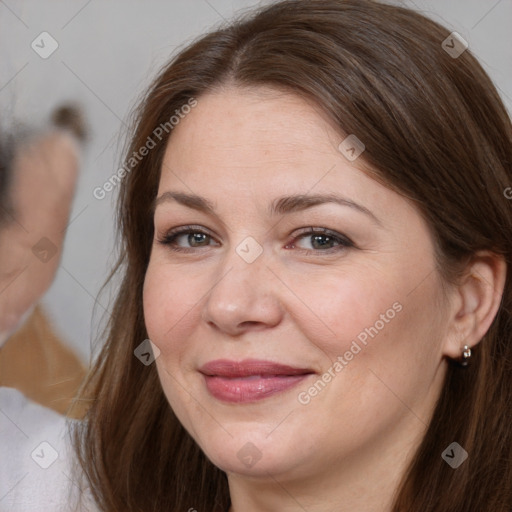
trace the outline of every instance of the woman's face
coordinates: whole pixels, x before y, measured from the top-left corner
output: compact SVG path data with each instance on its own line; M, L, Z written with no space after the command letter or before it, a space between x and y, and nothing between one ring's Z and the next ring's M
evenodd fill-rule
M434 263L433 243L425 222L409 202L357 169L357 148L343 138L319 111L299 97L266 89L251 90L231 88L199 97L197 106L174 127L165 155L154 218L155 238L144 286L144 314L149 337L161 352L156 362L163 390L180 421L213 463L225 471L242 475L306 478L366 463L393 449L400 458L423 435L444 377L443 347L446 331L441 282ZM328 195L340 197L340 202L320 199Z

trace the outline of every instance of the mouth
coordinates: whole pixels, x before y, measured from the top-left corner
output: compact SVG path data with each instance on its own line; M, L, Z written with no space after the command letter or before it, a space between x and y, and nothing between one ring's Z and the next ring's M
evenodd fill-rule
M206 387L209 393L215 398L224 402L237 403L255 402L290 389L315 373L312 369L295 367L262 360L248 359L243 361L219 360L212 361L201 367L199 371L203 374Z

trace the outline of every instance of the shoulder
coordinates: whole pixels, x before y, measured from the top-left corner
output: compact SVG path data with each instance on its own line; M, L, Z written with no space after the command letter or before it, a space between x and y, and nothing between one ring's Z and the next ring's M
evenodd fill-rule
M71 443L70 431L77 420L71 420L31 401L18 391L11 388L0 387L0 511L20 512L36 510L40 511L67 512L78 510L97 512L86 492L82 493L78 482L82 480ZM78 508L81 495L84 503L88 502L87 508Z

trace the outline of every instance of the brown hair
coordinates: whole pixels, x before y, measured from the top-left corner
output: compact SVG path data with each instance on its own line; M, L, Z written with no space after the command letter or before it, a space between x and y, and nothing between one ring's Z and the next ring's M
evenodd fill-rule
M227 83L243 86L273 86L303 96L330 116L343 134L354 134L367 145L363 157L377 179L412 200L430 225L437 246L439 270L446 279L455 279L458 262L464 262L481 249L503 255L509 269L512 262L512 209L503 192L512 182L512 129L509 117L492 82L468 49L455 59L441 47L450 31L412 10L365 0L287 0L258 10L203 37L184 49L160 72L135 113L128 158L142 146L156 129L193 97L201 102L201 95ZM152 203L157 193L164 149L173 131L132 168L120 186L118 218L122 242L121 256L116 269L123 277L109 326L108 338L92 370L85 395L93 403L75 438L80 459L99 505L103 511L151 511L196 509L225 512L230 502L226 475L209 461L176 418L163 393L155 366L144 367L132 352L147 337L142 306L142 288L153 239ZM473 363L468 369L449 364L445 385L424 438L396 494L393 512L445 512L450 511L509 512L512 508L512 321L512 285L509 271L500 309L488 332L474 350ZM469 453L469 459L455 471L442 460L441 452L455 440Z
M10 151L10 146L6 141L6 136L0 131L0 228L4 227L8 216L11 216L12 205L10 203L8 194L10 178L10 162L11 158Z

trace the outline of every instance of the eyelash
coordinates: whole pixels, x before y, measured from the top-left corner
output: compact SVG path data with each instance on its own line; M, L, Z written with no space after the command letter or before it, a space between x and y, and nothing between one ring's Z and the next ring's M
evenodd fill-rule
M294 237L291 244L295 244L297 240L315 235L322 235L333 239L338 245L324 250L320 249L297 249L306 254L314 254L318 255L319 253L330 254L339 252L348 248L355 247L355 244L346 236L326 228L316 228L310 227L307 231L303 231ZM197 226L180 226L182 227L172 229L165 234L162 238L158 238L157 242L170 248L172 251L185 253L189 253L207 246L186 248L175 245L175 241L179 236L197 233L205 235L213 239L212 235ZM290 246L289 242L286 247Z

